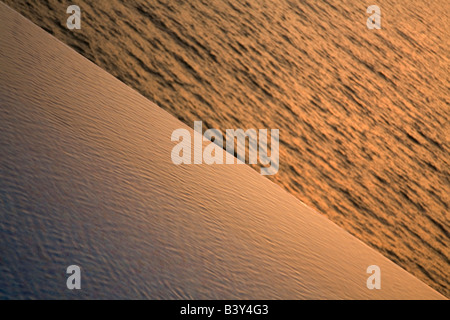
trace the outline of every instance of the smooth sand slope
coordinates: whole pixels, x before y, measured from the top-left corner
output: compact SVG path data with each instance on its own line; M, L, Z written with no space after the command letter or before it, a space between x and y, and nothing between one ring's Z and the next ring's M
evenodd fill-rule
M170 159L172 131L185 125L6 6L0 3L0 234L0 298L288 298L292 299L355 298L367 299L402 298L443 298L440 294L302 203L284 190L245 165L198 166L174 166ZM73 293L65 288L65 269L73 263L82 267L82 290ZM380 266L382 273L382 290L366 289L366 267L374 264Z

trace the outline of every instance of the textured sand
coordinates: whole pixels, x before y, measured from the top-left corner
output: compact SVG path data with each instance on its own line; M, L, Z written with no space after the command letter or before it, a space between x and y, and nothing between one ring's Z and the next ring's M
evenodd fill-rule
M194 120L203 120L208 128L279 128L281 141L280 173L271 179L291 193L444 294L450 296L449 229L450 184L449 173L449 127L450 119L449 96L449 1L401 1L376 1L382 10L382 31L367 31L365 10L373 1L339 0L317 1L171 1L78 1L82 11L82 31L71 32L65 28L67 1L43 1L5 0L8 4L190 126Z
M0 97L1 104L0 167L0 245L2 249L0 269L0 298L191 298L322 299L326 298L365 299L439 299L443 296L307 206L281 188L247 166L174 165L168 156L173 146L170 137L173 130L186 126L169 114L12 10L0 4L1 46ZM65 288L65 267L77 263L82 269L82 290L73 292ZM380 266L382 273L382 290L366 289L366 267L372 264Z

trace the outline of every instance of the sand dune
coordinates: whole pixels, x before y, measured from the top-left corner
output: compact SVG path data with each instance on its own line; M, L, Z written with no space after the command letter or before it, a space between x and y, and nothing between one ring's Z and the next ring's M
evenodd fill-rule
M382 30L368 31L366 25L366 9L373 1L343 0L268 1L260 0L237 1L221 0L200 1L140 0L78 1L83 13L82 29L74 32L65 28L66 10L71 1L47 0L3 0L9 5L101 67L132 87L189 126L196 120L204 121L205 128L280 128L280 171L270 179L442 293L450 297L450 213L449 82L449 34L447 29L450 1L408 1L376 0L382 11Z
M173 165L170 159L172 130L186 126L133 90L6 6L0 3L0 102L0 176L0 248L0 298L253 298L260 299L283 298L359 298L364 299L411 298L438 299L444 297L304 204L281 188L247 166ZM75 292L65 289L65 267L75 263L82 267L82 290ZM366 289L366 267L375 264L382 269L382 290Z

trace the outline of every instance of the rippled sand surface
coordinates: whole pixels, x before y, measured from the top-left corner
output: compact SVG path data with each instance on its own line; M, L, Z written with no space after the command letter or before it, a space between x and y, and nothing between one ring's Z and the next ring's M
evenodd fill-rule
M123 298L182 299L338 299L443 299L442 295L304 204L284 190L245 165L225 166L215 165L175 166L169 156L173 145L169 138L173 130L187 126L11 9L0 3L0 45L2 52L0 59L0 129L0 249L0 299ZM65 269L73 263L81 267L81 290L70 291L66 287ZM373 263L382 269L382 290L368 290L366 267Z
M449 37L448 28L450 1L440 1L376 1L382 11L382 30L368 30L366 25L368 1L255 1L116 1L78 1L82 11L82 29L74 32L65 29L67 1L6 0L5 2L109 72L192 127L193 120L202 120L208 128L280 128L280 172L271 179L294 195L445 295L450 296L449 226L450 187L449 168L450 160Z

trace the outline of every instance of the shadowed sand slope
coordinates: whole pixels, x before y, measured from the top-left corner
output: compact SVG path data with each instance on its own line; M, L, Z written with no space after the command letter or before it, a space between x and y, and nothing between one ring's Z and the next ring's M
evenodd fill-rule
M170 159L172 131L185 125L15 12L1 4L0 17L0 114L0 248L0 298L297 298L443 298L440 294L302 203L284 190L245 165L203 166L174 166ZM73 293L65 288L65 268L73 263L82 267L82 290ZM382 290L366 289L366 267L373 264L380 266L382 271Z
M82 11L82 30L70 31L66 28L66 8L73 1L41 0L5 0L5 2L188 125L192 126L194 120L203 120L205 128L280 128L280 172L270 179L433 287L450 297L449 214L450 201L449 96L449 35L448 28L450 1L430 0L393 1L376 0L382 11L382 30L368 30L366 9L373 1L345 0L293 0L204 1L142 0L77 1Z

